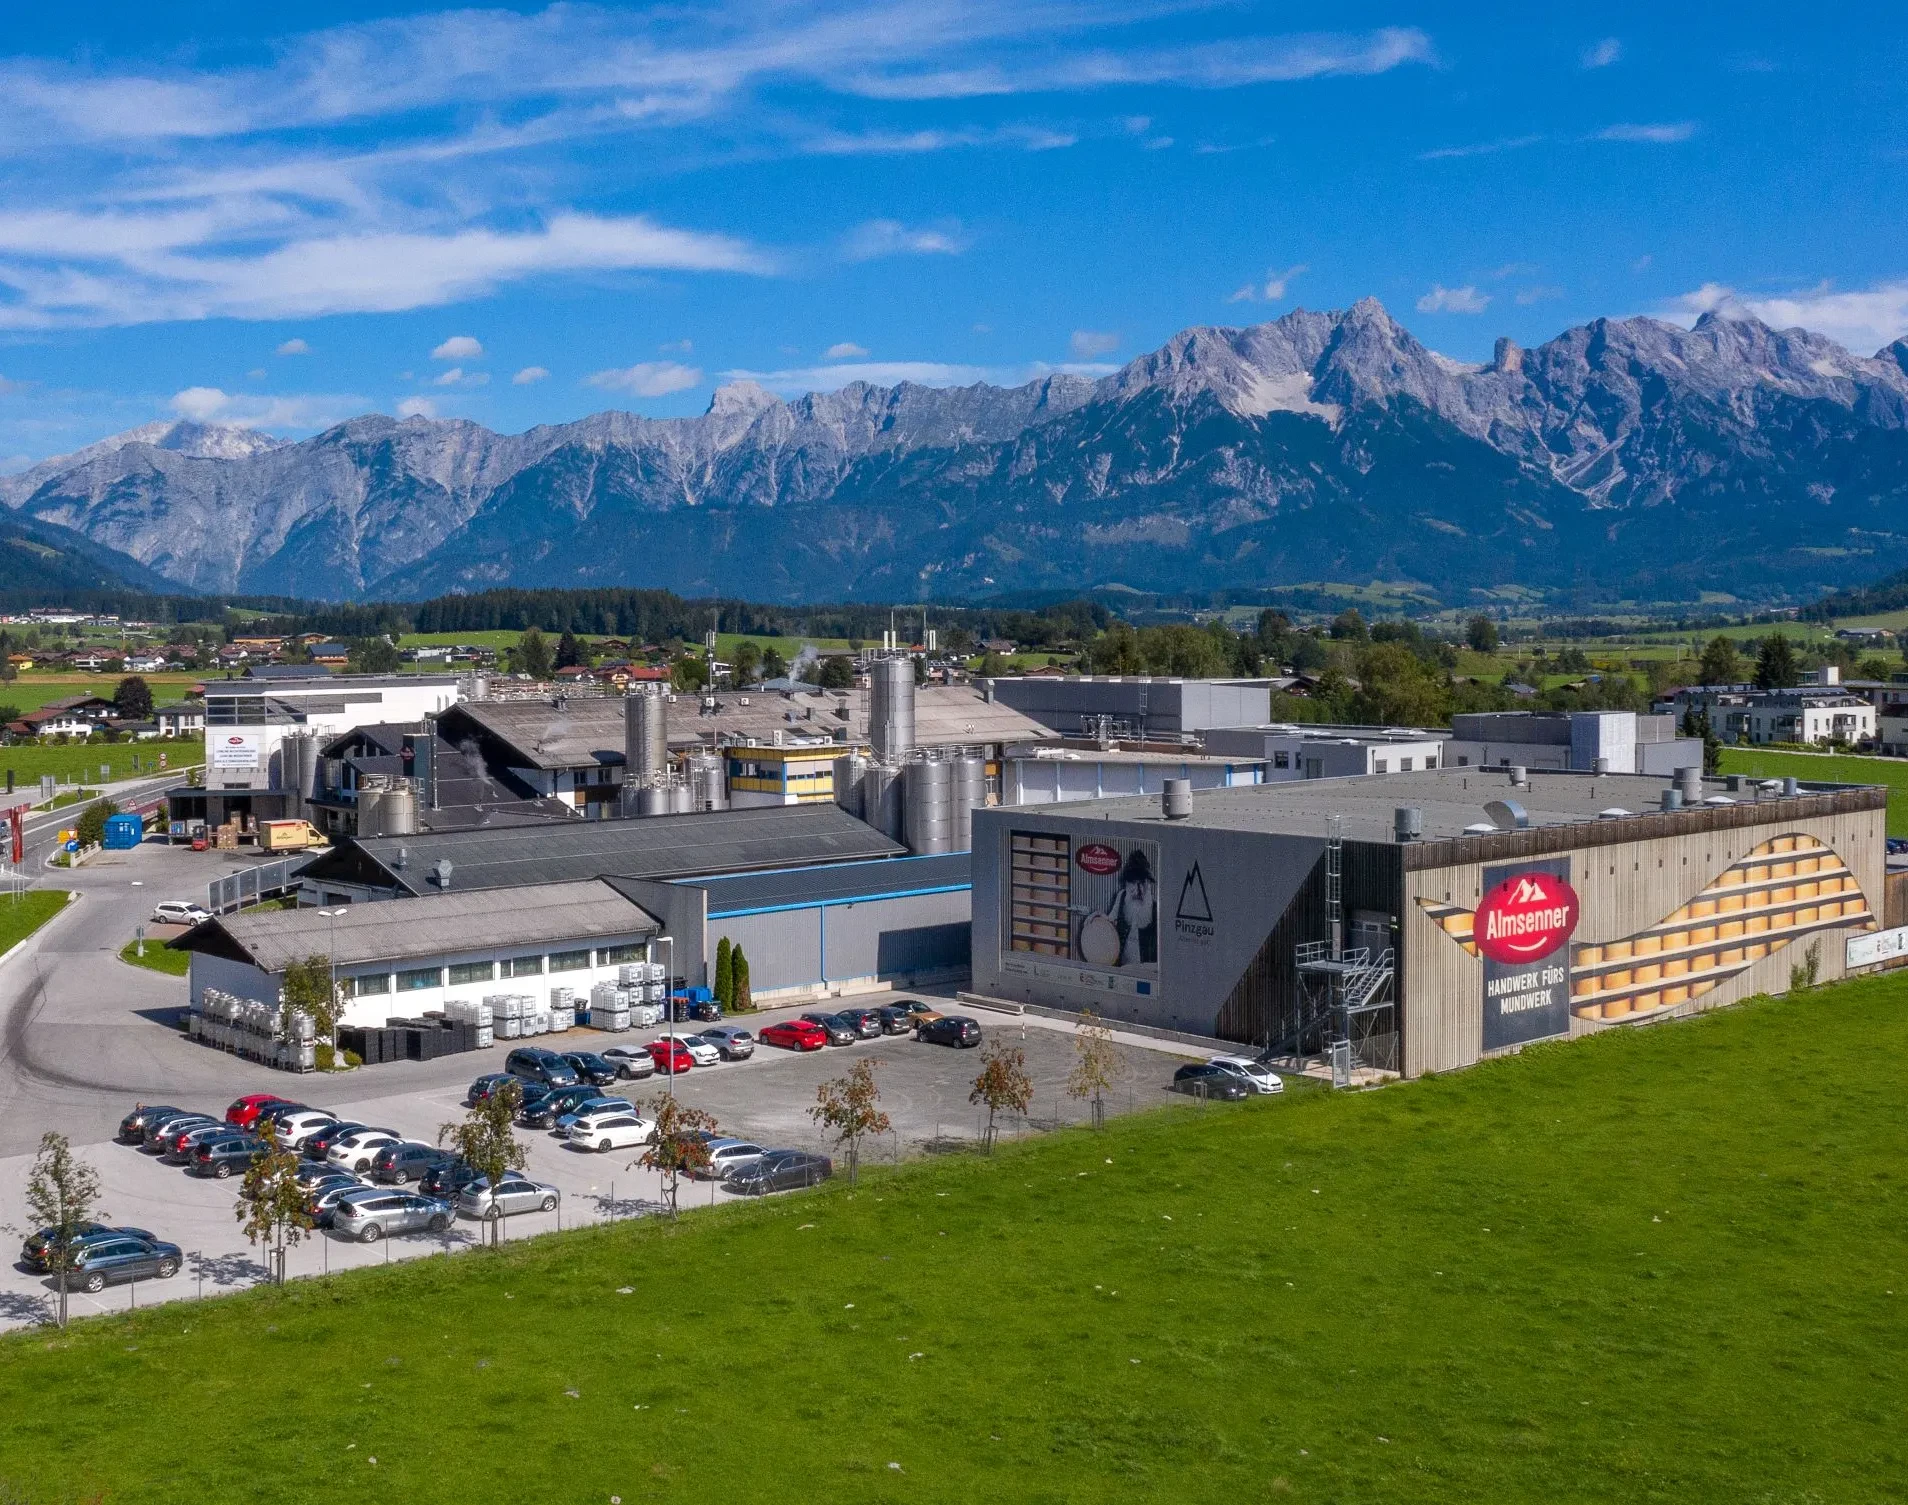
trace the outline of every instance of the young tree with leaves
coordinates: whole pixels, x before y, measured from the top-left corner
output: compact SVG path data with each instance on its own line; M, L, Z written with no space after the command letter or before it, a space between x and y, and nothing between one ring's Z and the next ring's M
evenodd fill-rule
M266 1144L266 1153L253 1162L242 1180L234 1214L251 1244L266 1247L273 1284L284 1285L287 1249L316 1226L308 1210L307 1192L296 1177L302 1159L297 1150L280 1142L277 1123L266 1119L256 1130Z
M504 1083L471 1108L461 1123L447 1122L440 1126L437 1143L451 1146L493 1188L499 1186L509 1172L523 1169L527 1164L527 1149L515 1136L515 1118L522 1101L522 1088L515 1080ZM493 1201L486 1213L493 1245L501 1243L501 1210Z
M731 668L734 685L739 689L747 687L755 680L763 662L762 647L752 640L745 638L738 642L731 656Z
M830 690L845 690L853 687L855 676L852 658L840 655L833 655L820 660L816 670L815 682L819 688Z
M548 680L554 671L553 654L549 643L540 630L533 626L522 633L512 653L511 663L513 672L527 675L534 680Z
M66 1135L48 1131L42 1138L28 1180L26 1195L29 1214L47 1234L46 1262L58 1278L58 1326L65 1328L68 1321L68 1276L77 1264L78 1242L84 1227L94 1221L101 1184L96 1170L74 1156Z
M1497 650L1499 643L1499 634L1496 623L1487 615L1480 613L1472 616L1466 624L1466 643L1473 651L1480 654L1492 654Z
M1082 1011L1077 1023L1075 1038L1076 1062L1067 1079L1066 1090L1076 1100L1091 1100L1093 1127L1097 1130L1104 1127L1104 1094L1119 1078L1121 1062L1112 1040L1112 1031L1090 1009Z
M984 1137L984 1147L990 1154L996 1141L996 1117L999 1112L1010 1109L1025 1115L1030 1108L1033 1098L1033 1084L1025 1068L1025 1056L1023 1050L1007 1047L996 1042L983 1048L981 1072L974 1081L969 1103L987 1106L988 1116Z
M560 669L585 666L586 660L585 653L582 645L572 631L567 630L562 633L555 652L554 667Z
M1762 640L1758 651L1755 674L1755 685L1764 691L1794 687L1800 680L1800 667L1793 647L1783 633L1777 632Z
M348 667L351 672L370 674L393 674L399 672L401 661L398 649L386 636L378 635L354 639L348 649Z
M788 661L774 646L763 649L760 667L762 679L770 680L784 678L788 673Z
M110 800L100 799L89 804L81 814L76 824L77 839L82 847L101 844L104 839L106 820L112 815L118 813L118 806Z
M291 1010L301 1010L312 1017L317 1038L328 1043L334 1037L339 1010L339 1002L331 964L326 956L314 954L286 966L281 990L284 1024L289 1027Z
M152 719L154 712L154 701L148 682L140 675L132 675L120 680L115 689L113 700L116 716L125 719L143 721Z
M719 939L714 971L713 990L716 1002L726 1011L733 1011L734 1002L733 973L733 944L726 935Z
M864 1058L853 1065L845 1077L818 1085L815 1105L807 1111L820 1127L834 1132L837 1148L846 1147L851 1188L857 1183L860 1142L866 1135L887 1133L891 1127L890 1119L879 1107L879 1094L874 1075L874 1061Z
M731 1004L724 1007L728 1012L747 1013L754 1011L750 981L749 963L741 947L737 945L732 954Z
M1699 661L1699 674L1702 684L1712 686L1739 683L1741 672L1740 656L1734 643L1725 636L1718 634L1710 639L1703 649Z
M694 1175L708 1169L710 1162L708 1142L717 1133L717 1122L712 1114L683 1102L671 1092L656 1097L647 1105L656 1120L656 1135L635 1164L661 1173L671 1218L678 1216L679 1180L684 1173Z

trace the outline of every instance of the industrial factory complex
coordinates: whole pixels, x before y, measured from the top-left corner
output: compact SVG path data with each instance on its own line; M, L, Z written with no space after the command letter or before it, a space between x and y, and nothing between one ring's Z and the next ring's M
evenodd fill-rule
M746 949L758 1002L942 983L1009 1005L1103 1017L1243 1046L1351 1078L1452 1069L1525 1044L1671 1017L1786 987L1793 967L1825 979L1874 963L1885 915L1882 790L1703 778L1701 743L1676 736L1671 717L1606 712L1462 716L1452 729L1273 724L1268 682L1065 678L917 687L914 662L899 652L869 657L863 689L501 698L454 676L233 681L208 694L208 780L173 797L174 835L276 817L303 818L331 844L295 870L296 911L222 917L194 934L192 989L270 1002L288 960L328 953L362 1015L439 1009L499 986L580 994L640 958L685 987L707 984L722 940Z

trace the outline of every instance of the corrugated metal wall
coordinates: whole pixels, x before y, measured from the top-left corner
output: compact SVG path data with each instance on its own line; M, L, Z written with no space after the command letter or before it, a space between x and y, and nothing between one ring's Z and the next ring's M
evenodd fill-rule
M743 947L749 959L752 993L757 996L800 990L824 991L852 982L950 975L967 971L971 946L970 895L964 890L709 918L706 945L710 957L722 936Z

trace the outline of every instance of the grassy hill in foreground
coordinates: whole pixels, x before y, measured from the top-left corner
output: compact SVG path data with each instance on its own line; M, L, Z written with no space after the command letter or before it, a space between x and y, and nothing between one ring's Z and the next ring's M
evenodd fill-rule
M1012 1145L992 1159L945 1159L767 1204L539 1239L490 1255L434 1259L0 1342L0 1477L26 1500L190 1501L1119 1500L1519 1501L1900 1500L1908 1469L1908 1246L1903 1243L1908 976L1894 976L1558 1047L1381 1092L1166 1111Z

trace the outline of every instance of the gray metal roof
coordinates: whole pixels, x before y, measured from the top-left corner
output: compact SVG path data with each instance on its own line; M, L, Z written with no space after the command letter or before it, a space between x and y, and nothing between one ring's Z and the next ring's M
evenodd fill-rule
M401 904L378 903L343 906L333 916L312 908L252 912L219 918L199 926L178 942L181 949L229 954L235 950L267 972L281 972L288 964L314 955L330 958L339 966L423 959L451 953L549 946L563 942L656 931L660 923L644 909L599 880L433 896Z
M1453 767L1396 774L1280 782L1193 792L1190 817L1174 825L1325 837L1330 816L1340 817L1345 839L1391 842L1395 808L1408 806L1420 810L1425 840L1461 837L1468 826L1488 820L1484 803L1503 799L1523 807L1532 827L1596 822L1602 811L1615 809L1639 816L1659 811L1663 790L1675 787L1673 778L1642 775L1606 775L1531 769L1527 787L1513 787L1503 770ZM1082 820L1164 822L1159 796L1135 796L1027 807L1028 813ZM1720 778L1706 780L1703 794L1753 803L1755 794L1747 788L1732 796ZM1015 810L985 812L1013 817Z
M682 881L685 885L703 888L707 894L707 913L710 918L776 909L813 907L821 904L855 902L969 888L971 881L971 853L960 852Z
M769 745L780 732L786 741L832 739L839 728L849 745L867 742L868 690L777 692L758 689L747 693L721 693L710 697L712 708L694 695L674 696L668 706L669 743L679 749L750 737ZM466 718L516 751L525 767L552 769L623 763L625 699L595 696L577 696L554 700L463 702L445 715L454 729L458 718ZM922 746L949 746L1047 738L1054 734L1035 720L969 686L923 686L916 691L916 740Z
M831 802L625 819L498 826L344 842L310 866L307 877L400 887L416 894L436 893L430 873L440 859L452 863L452 890L497 889L609 876L664 879L896 856L905 849Z

